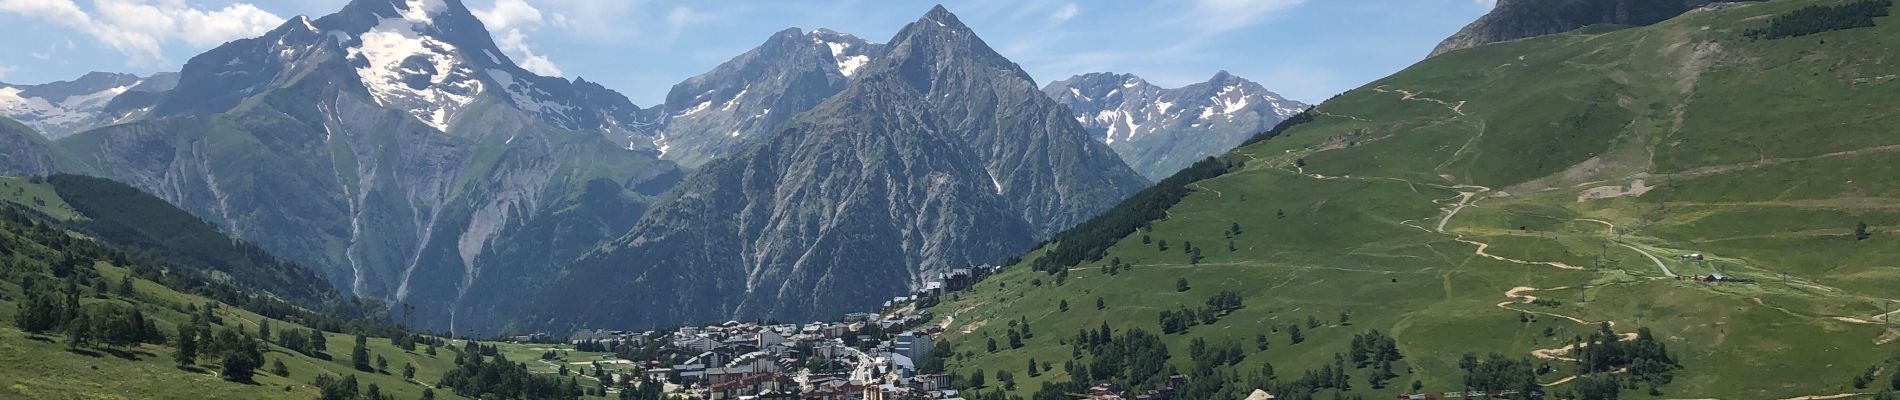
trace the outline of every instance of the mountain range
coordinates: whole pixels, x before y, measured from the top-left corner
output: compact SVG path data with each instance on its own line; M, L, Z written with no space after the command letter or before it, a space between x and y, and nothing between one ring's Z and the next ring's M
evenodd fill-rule
M855 74L872 60L881 56L884 47L847 34L821 29L807 33L793 28L776 33L760 46L716 67L711 71L676 84L669 92L663 105L656 107L660 112L663 127L651 143L666 158L689 168L696 168L714 159L732 154L748 141L781 125L844 90Z
M741 300L665 318L572 317L569 324L643 324L747 316L810 317L865 307L918 285L925 275L946 269L999 261L1099 212L1148 183L1058 102L1043 95L1029 76L939 7L887 45L824 29L779 31L760 46L673 88L666 103L644 109L593 82L537 76L511 63L466 6L455 0L358 0L321 19L297 17L258 37L232 41L194 57L178 72L149 77L93 73L75 81L4 89L29 104L65 104L54 112L8 114L28 124L0 124L0 169L9 174L85 173L123 181L315 271L347 292L417 310L404 318L420 327L486 334L515 321L522 327L546 326L522 317L523 307L560 305L561 288L633 280L655 267L654 254L690 254L712 246L755 249L741 261L705 254L668 260L668 270L701 278L671 286L689 298L727 298L735 281L746 287ZM812 283L867 276L871 289L826 298L835 289ZM695 203L709 193L749 193L737 208ZM503 290L535 293L553 287L536 302L470 294ZM731 213L732 225L693 222L720 220L711 213ZM647 206L678 185L654 213ZM1247 82L1246 97L1269 93ZM816 264L839 264L835 271L814 271ZM894 100L851 100L846 93ZM843 180L841 168L863 173ZM736 230L692 232L702 226ZM654 237L683 238L652 245ZM873 204L903 205L881 212Z
M1158 181L1206 157L1223 153L1249 138L1302 111L1307 105L1282 97L1251 81L1220 71L1207 81L1173 89L1162 88L1132 74L1096 73L1081 75L1048 84L1042 91L1074 111L1078 122L1113 149L1132 167L1149 179Z
M879 44L828 30L786 30L708 73L677 85L665 104L642 108L597 83L533 75L503 56L478 20L457 0L356 0L322 19L296 18L261 36L230 42L192 59L177 73L142 77L100 73L49 85L0 86L0 175L0 193L0 310L0 397L356 398L356 385L403 398L657 398L668 385L715 396L785 387L816 393L862 383L867 397L956 391L975 399L1143 396L1185 399L1398 397L1883 399L1900 390L1900 311L1895 311L1900 138L1891 134L1900 70L1879 51L1900 42L1890 0L1781 0L1708 6L1706 1L1506 0L1427 60L1309 107L1227 73L1175 90L1126 74L1087 74L1042 86L940 5ZM465 335L588 330L622 342L498 343L412 332L391 322ZM612 381L646 367L674 367L676 383ZM874 310L868 324L780 325ZM978 264L999 265L949 287L938 272ZM893 299L930 286L947 292ZM850 378L821 378L842 364Z
M897 33L879 56L857 71L842 92L730 155L707 163L655 205L630 233L578 262L574 272L552 287L524 326L566 328L604 321L649 326L734 318L803 320L867 309L921 285L927 276L953 268L999 262L1062 229L1088 218L1148 184L1104 145L1092 139L1063 106L1041 94L1025 71L992 50L952 13L938 6Z
M92 72L71 81L61 81L35 85L15 85L0 83L0 116L25 124L50 139L58 139L89 129L129 120L138 116L137 109L142 102L148 102L158 94L169 90L177 84L178 73L162 73L147 77L116 73Z
M141 119L75 134L53 143L76 162L61 169L99 174L137 186L260 246L313 269L353 294L416 307L416 324L441 329L459 328L456 316L503 313L506 303L492 296L466 294L533 287L600 240L628 229L650 200L681 178L682 171L653 152L629 148L630 137L640 137L639 111L625 97L590 82L537 76L516 66L498 49L479 21L459 1L358 0L319 20L297 17L259 37L232 41L192 58L179 73L176 85L138 108Z

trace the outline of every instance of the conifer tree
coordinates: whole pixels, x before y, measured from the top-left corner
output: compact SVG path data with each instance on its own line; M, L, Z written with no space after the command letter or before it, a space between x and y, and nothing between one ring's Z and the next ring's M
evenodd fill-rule
M195 364L198 350L198 345L195 332L194 333L190 326L182 324L178 326L179 335L178 344L174 356L174 361L180 366L190 366Z
M373 372L374 370L371 365L371 358L367 346L367 338L360 334L355 337L355 343L351 355L352 364L355 369L366 372Z

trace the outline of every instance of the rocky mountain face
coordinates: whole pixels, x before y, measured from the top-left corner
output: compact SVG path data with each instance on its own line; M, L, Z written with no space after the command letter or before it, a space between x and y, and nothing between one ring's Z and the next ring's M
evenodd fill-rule
M664 127L660 134L651 138L652 147L661 152L662 157L692 168L733 153L746 141L779 125L842 91L857 72L882 53L883 46L849 35L822 29L806 33L796 29L787 29L774 35L763 44L705 73L677 84L671 90L662 109Z
M74 164L48 140L33 128L7 118L0 118L0 150L0 175L11 176L43 176L62 171L62 166Z
M177 73L162 73L146 78L128 74L92 72L77 79L36 85L15 85L0 83L0 116L23 123L50 139L59 139L84 130L126 120L133 116L126 108L109 106L118 98L149 98L152 94L169 90L177 81Z
M501 293L531 291L584 251L630 229L650 199L679 181L681 170L639 147L643 111L620 95L591 82L539 76L519 68L497 48L481 23L457 0L355 0L335 14L314 20L298 17L259 37L230 42L191 59L180 73L176 87L151 98L115 100L114 106L144 114L138 121L89 131L56 142L59 148L79 158L80 168L98 171L157 195L283 257L311 266L340 287L359 295L412 306L417 314L400 316L420 327L483 334L514 307Z
M1092 73L1050 83L1042 92L1072 109L1078 122L1117 152L1126 163L1149 179L1158 181L1206 157L1226 152L1253 135L1267 130L1304 109L1306 105L1280 96L1251 81L1221 71L1207 81L1175 89L1162 88L1131 74Z
M1487 44L1566 32L1592 25L1605 24L1643 26L1658 23L1719 0L1498 0L1493 11L1475 21L1444 41L1433 50L1431 56Z
M729 156L706 164L656 204L629 234L580 260L572 273L541 296L532 318L517 327L556 330L576 326L648 326L737 318L803 319L865 309L905 292L929 273L947 268L998 262L1058 230L1094 215L1148 183L1091 136L1064 107L1042 94L1024 70L992 50L952 14L939 7L897 33L880 57L859 69L842 92Z

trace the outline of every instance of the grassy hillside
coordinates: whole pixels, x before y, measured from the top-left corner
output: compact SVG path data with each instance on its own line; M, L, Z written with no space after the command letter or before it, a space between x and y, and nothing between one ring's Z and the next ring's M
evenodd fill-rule
M13 204L63 220L75 220L80 218L78 211L68 204L58 195L57 190L42 177L0 177L0 201Z
M1622 383L1626 397L1771 399L1878 393L1900 367L1900 325L1881 324L1900 298L1900 242L1889 233L1900 221L1900 136L1895 136L1900 67L1886 57L1900 44L1900 20L1879 16L1876 26L1770 40L1751 40L1745 31L1766 27L1771 17L1837 1L1781 0L1700 10L1651 27L1544 37L1445 54L1331 100L1312 111L1314 120L1221 157L1234 171L1185 186L1194 192L1136 233L1121 238L1098 259L1039 271L1029 268L1047 249L1027 254L1023 262L934 308L958 354L948 363L959 376L977 371L1013 373L1017 394L1030 395L1045 382L1069 382L1064 362L1086 365L1098 356L1071 349L1079 331L1109 323L1116 335L1136 328L1160 335L1162 312L1202 307L1222 290L1240 293L1245 306L1181 334L1164 334L1171 366L1200 380L1218 380L1240 397L1255 388L1282 387L1306 371L1330 367L1357 335L1376 330L1394 338L1401 353L1388 387L1371 388L1368 369L1346 365L1353 388L1340 394L1380 398L1402 393L1464 390L1468 379L1460 356L1491 354L1551 367L1534 378L1553 396L1600 397L1604 381ZM1606 323L1620 336L1646 328L1680 366L1666 381L1612 371L1576 377L1575 351L1560 350ZM1198 339L1217 349L1230 342L1246 350L1243 360L1205 375L1191 355ZM1014 322L1027 320L1035 334L1018 349L986 350L988 338L1004 342ZM1689 278L1718 273L1753 283L1701 283ZM1054 368L1033 378L1026 373L1031 358ZM1863 389L1852 383L1871 368L1877 380ZM1262 380L1261 366L1271 363L1279 379ZM1294 345L1288 331L1296 325L1306 337Z
M254 289L235 286L209 267L187 268L155 258L130 255L119 246L64 229L74 220L45 219L24 207L0 205L0 366L0 398L55 399L317 398L317 375L356 376L363 391L374 383L381 393L397 399L421 399L426 389L441 399L462 399L453 388L433 388L459 366L467 341L447 339L433 352L426 343L405 350L391 337L410 337L408 333L374 321L325 314L292 305ZM197 342L200 356L191 363L181 363L174 357L183 344L180 326L200 326L194 315L207 308L214 310L200 327L217 333L231 328L255 338L266 319L275 335L258 341L261 358L250 381L227 379L222 369L223 354L208 342ZM552 362L601 360L602 354L573 351L567 346L482 343L513 361L534 365L526 371L543 376L558 372ZM19 193L7 199L41 197L37 210L74 211L44 180L0 179L0 188ZM355 335L340 332L360 332L370 335L365 346L368 355L388 360L386 372L357 372L351 357ZM317 353L288 343L286 332L306 333L320 327L328 349ZM136 309L149 330L131 329L144 338L114 342L128 333L114 325ZM190 247L165 247L153 254L192 253L184 259L217 259ZM597 380L563 376L546 382L575 382L578 387L599 388ZM63 321L33 328L34 315L51 315ZM562 360L533 362L550 349L563 354ZM78 307L56 304L38 308L34 305L71 298ZM87 316L85 328L74 328L74 312ZM405 364L416 367L413 380L402 377ZM79 329L83 343L73 343L74 329ZM274 371L280 361L286 371Z

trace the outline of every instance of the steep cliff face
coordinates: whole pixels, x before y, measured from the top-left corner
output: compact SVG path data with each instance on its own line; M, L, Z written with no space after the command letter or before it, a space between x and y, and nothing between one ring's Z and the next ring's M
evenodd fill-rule
M486 334L515 304L491 293L534 289L584 251L630 228L649 200L679 180L680 170L649 152L628 149L629 138L638 137L638 109L621 96L589 82L537 76L517 67L497 50L479 21L455 0L357 0L338 13L315 20L299 17L261 37L234 41L193 58L181 73L177 87L154 99L142 120L86 132L57 143L88 167L144 189L284 257L312 267L349 292L414 307L417 327Z
M1077 121L1114 150L1132 167L1149 179L1158 181L1206 157L1226 152L1253 135L1264 131L1304 109L1306 105L1283 97L1254 82L1221 71L1207 81L1175 89L1161 88L1133 74L1091 73L1048 84L1042 91L1073 110Z
M1571 31L1591 25L1606 24L1642 26L1666 20L1702 6L1723 0L1498 0L1494 10L1443 41L1430 54L1434 56L1448 52L1495 43Z
M581 260L573 273L545 294L525 327L557 329L574 326L647 326L736 318L803 319L865 309L904 292L930 272L973 264L998 262L1053 232L1094 214L1147 184L1102 144L1093 140L1063 107L1041 94L1023 70L993 51L948 12L939 7L899 32L887 48L889 53L865 66L844 91L731 156L708 163L658 203L627 236Z
M736 57L707 73L686 80L672 87L662 108L664 128L652 141L653 147L661 151L662 157L692 168L735 152L747 141L778 126L845 89L854 75L872 60L882 55L883 46L849 35L822 29L806 33L796 29L787 29L774 35L760 46Z
M10 119L0 117L0 149L5 149L0 154L0 175L9 176L44 176L65 170L75 163L48 140L30 127Z

